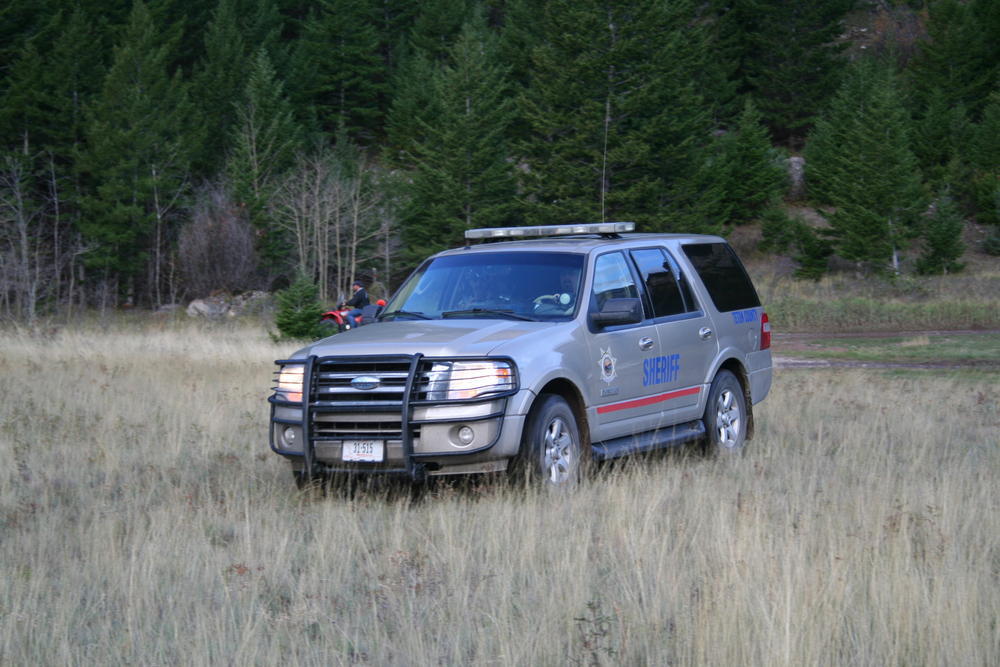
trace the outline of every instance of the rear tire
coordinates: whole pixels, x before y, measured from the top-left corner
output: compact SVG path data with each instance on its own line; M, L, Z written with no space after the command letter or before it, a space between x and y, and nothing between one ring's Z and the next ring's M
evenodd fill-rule
M749 414L742 386L732 372L727 370L720 370L714 379L709 392L704 419L706 430L705 448L707 454L741 453L745 446Z
M576 417L566 400L560 396L552 394L543 394L533 408L528 418L521 446L521 468L532 481L536 480L547 488L568 488L574 486L580 481L585 464L586 457L580 435Z

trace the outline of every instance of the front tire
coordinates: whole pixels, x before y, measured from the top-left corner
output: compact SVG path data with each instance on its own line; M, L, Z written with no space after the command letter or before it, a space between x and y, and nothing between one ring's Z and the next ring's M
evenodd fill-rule
M749 414L743 389L735 375L727 370L720 370L713 381L709 392L704 420L706 429L706 452L710 454L733 453L742 452L745 446Z
M552 488L564 488L576 485L580 480L584 466L585 457L576 417L566 400L560 396L552 394L543 394L531 412L522 443L523 467L530 478L540 481L544 486Z

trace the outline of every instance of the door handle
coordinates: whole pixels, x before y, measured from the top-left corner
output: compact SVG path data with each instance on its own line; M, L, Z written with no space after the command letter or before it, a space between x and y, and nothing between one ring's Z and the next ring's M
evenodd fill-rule
M652 348L654 343L653 339L649 337L644 337L639 340L639 348L644 351L648 350Z
M711 329L707 327L702 327L699 331L699 335L702 340L707 340L711 337L713 333Z

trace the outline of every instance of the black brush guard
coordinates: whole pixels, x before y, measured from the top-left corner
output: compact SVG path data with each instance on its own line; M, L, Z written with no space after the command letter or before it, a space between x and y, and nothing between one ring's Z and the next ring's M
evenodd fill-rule
M412 413L414 406L471 404L504 399L517 393L519 385L516 367L512 359L505 357L458 357L437 358L414 355L387 355L352 357L330 356L326 357L310 356L305 359L277 360L278 365L304 364L302 396L302 404L285 401L273 394L269 399L271 410L270 444L273 451L289 456L275 447L273 423L289 423L275 418L275 409L280 406L301 409L301 421L302 437L303 478L307 483L317 476L340 473L394 475L407 477L415 482L425 481L427 474L427 465L417 461L413 448L412 425L455 420L435 420L413 421ZM357 465L333 465L326 463L318 464L315 458L315 444L317 439L313 432L314 417L318 414L355 413L399 414L403 466L368 468ZM367 406L364 402L344 402L338 405L318 404L317 378L318 370L326 365L389 364L394 362L407 365L408 369L401 402L391 410L384 404ZM512 381L511 389L471 399L419 400L414 398L422 364L432 364L439 361L504 361L510 365ZM490 449L500 437L501 427L495 439L487 445L472 451L438 452L422 455L435 457L469 455ZM462 419L462 421L480 421L503 417L506 400L498 412ZM328 440L343 440L344 438L332 437Z

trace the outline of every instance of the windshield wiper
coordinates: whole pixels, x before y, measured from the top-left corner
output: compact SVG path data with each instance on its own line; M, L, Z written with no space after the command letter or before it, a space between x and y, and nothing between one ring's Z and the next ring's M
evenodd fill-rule
M384 313L379 316L380 320L387 317L394 316L407 316L419 319L428 320L432 318L420 312L401 310L397 310L385 313Z
M511 319L526 321L538 321L534 318L516 313L511 310L504 310L477 308L449 311L441 313L442 318L446 318L450 316L471 315L477 315L481 314L492 315L497 315Z

